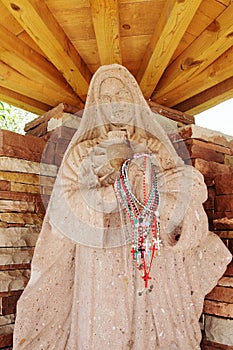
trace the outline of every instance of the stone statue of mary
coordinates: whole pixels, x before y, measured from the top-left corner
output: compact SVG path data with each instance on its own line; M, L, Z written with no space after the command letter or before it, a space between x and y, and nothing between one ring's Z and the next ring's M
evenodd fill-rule
M18 303L14 337L14 350L39 350L130 349L191 350L200 349L201 334L198 321L202 311L204 297L215 285L232 257L219 238L208 231L208 223L202 204L206 199L207 193L202 175L191 166L185 165L177 155L165 132L158 122L157 116L150 111L134 78L124 67L115 64L101 67L93 76L80 126L70 143L62 162L33 257L31 278ZM159 254L155 254L145 286L140 270L132 257L132 223L132 219L125 211L113 189L126 159L128 163L126 180L120 184L129 186L131 192L120 191L123 202L141 217L150 203L143 204L145 193L156 183L159 199L158 210L160 218ZM149 208L148 212L153 216L153 210Z

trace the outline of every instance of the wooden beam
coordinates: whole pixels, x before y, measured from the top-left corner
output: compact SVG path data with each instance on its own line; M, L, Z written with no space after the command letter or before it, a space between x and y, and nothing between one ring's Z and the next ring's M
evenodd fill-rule
M146 51L136 78L146 99L150 98L156 86L179 43L198 8L202 0L187 1L167 0L162 13L161 13L159 22L155 24L155 29L150 43L146 50Z
M13 68L22 74L26 77L34 80L38 83L45 85L50 88L55 90L59 90L65 96L67 103L74 104L78 104L83 105L82 101L79 98L68 84L59 71L44 57L38 53L12 33L2 26L0 24L0 44L1 48L0 53L0 59L9 66Z
M14 106L28 111L32 113L39 114L39 115L51 109L53 107L43 103L26 96L20 94L13 91L0 86L0 100Z
M202 92L183 102L174 106L174 108L180 111L188 113L194 115L202 112L210 108L214 107L214 106L231 98L233 98L233 77L232 77Z
M165 104L171 107L175 105L182 104L182 102L187 100L208 89L231 77L232 77L233 57L233 46L228 50L204 70L194 77L189 79L180 86L176 88L174 92L172 90L168 96Z
M26 96L51 106L55 106L61 102L65 102L66 103L64 94L60 91L42 84L36 82L26 77L12 68L0 61L0 85L5 88L14 91L19 94ZM78 103L77 107L80 107L80 103Z
M47 57L62 74L66 80L77 94L78 94L82 101L84 101L88 90L91 74L87 67L58 23L43 0L38 1L36 0L16 0L13 2L10 0L2 0L8 9L40 48L44 52Z
M219 15L193 43L174 61L170 65L166 70L156 88L156 90L152 98L155 102L170 106L167 99L172 96L180 97L176 93L177 87L182 86L185 81L192 79L212 63L233 45L233 23L232 19L233 15L233 2Z
M94 28L98 49L100 60L101 65L116 63L122 64L121 50L120 46L119 19L118 8L118 4L116 0L103 0L105 1L97 0L90 0L91 10Z
M152 112L157 113L168 118L177 122L181 122L183 124L195 124L195 122L194 117L187 114L181 112L177 110L171 109L158 104L152 101L148 101L148 105L150 106Z

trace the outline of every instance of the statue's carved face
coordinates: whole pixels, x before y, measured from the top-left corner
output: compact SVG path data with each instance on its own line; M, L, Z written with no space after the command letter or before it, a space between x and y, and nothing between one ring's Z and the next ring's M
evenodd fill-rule
M124 85L122 81L116 78L107 78L101 83L99 93L99 103L104 105L104 113L110 123L116 126L121 127L125 125L131 121L134 116L133 97L131 92L128 87Z

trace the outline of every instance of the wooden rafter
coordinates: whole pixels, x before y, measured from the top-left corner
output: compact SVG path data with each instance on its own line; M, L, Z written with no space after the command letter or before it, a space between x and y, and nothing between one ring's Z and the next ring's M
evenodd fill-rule
M105 1L97 0L90 0L91 7L92 17L99 55L101 64L103 65L108 64L117 63L121 64L122 62L120 43L119 24L118 5L116 0L103 0Z
M233 77L232 77L202 92L183 102L173 107L176 109L183 112L186 112L193 115L200 113L216 105L233 97Z
M62 74L66 80L82 100L84 100L87 93L91 74L72 44L56 20L43 0L17 0L13 2L10 0L2 0L9 10L44 53L53 64Z
M0 86L0 100L13 105L19 108L21 108L29 111L36 114L40 114L51 109L53 107L43 103L26 96L20 94L13 91Z
M34 80L39 83L43 84L52 89L59 90L60 93L64 94L66 101L71 104L83 106L82 102L55 67L42 56L17 37L2 26L0 24L0 45L1 43L0 59L9 66L16 70L26 77Z
M55 90L55 89L45 85L43 85L26 77L12 68L0 61L1 82L1 86L5 88L16 92L20 94L42 102L53 107L62 101L66 103L64 94L59 89ZM76 107L80 107L80 103L78 103Z
M232 19L233 3L228 6L216 20L212 22L202 34L168 67L156 88L156 90L152 99L156 102L170 106L170 105L167 101L172 98L174 102L180 98L180 97L177 91L178 86L183 86L184 82L193 78L207 67L233 45L233 23Z
M146 98L150 98L156 86L179 43L182 37L196 12L202 0L194 0L189 2L187 1L167 0L166 4L160 18L159 22L155 24L155 29L150 43L147 49L139 70L137 76L137 80L143 93Z
M181 85L176 88L175 95L171 92L167 98L166 105L172 107L185 101L195 95L196 95L229 78L232 76L233 58L233 47L228 50L215 61L205 69L197 75L192 78L192 77Z

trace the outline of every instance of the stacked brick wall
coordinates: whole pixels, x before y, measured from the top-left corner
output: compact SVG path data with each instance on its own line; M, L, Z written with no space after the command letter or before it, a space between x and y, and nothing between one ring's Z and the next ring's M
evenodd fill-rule
M37 238L40 231L45 211L41 197L41 193L45 195L45 199L51 192L52 188L57 171L57 166L49 164L40 165L42 155L46 142L42 139L31 136L25 136L10 132L1 130L0 133L0 349L11 349L12 343L13 324L15 319L16 303L29 279L30 273L30 265Z
M184 150L181 146L183 141L186 145L190 158L185 160L189 163L191 162L204 176L208 191L208 198L204 205L205 210L208 216L210 230L217 234L223 241L233 254L233 137L229 137L225 135L192 125L185 127L180 130L181 141L175 142L176 150L184 155ZM205 298L203 313L204 313L203 322L204 335L202 348L206 350L215 349L233 349L233 261L228 266L228 267L223 277L219 280L218 284Z

